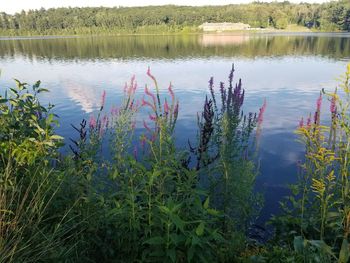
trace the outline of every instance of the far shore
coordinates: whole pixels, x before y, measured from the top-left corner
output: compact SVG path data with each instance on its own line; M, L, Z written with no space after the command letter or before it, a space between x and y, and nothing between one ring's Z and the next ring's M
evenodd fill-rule
M325 35L330 34L345 35L349 35L350 32L346 31L331 31L309 30L296 30L274 29L263 29L257 30L251 29L253 30L238 30L232 31L210 32L173 32L151 33L100 33L78 34L51 34L53 35L46 34L36 35L38 34L26 35L0 35L0 40L6 40L39 39L46 39L69 38L92 37L99 37L128 36L175 36L198 35L223 36L226 35L263 35L267 34L272 35L287 35L285 34L296 35L300 34L303 35Z

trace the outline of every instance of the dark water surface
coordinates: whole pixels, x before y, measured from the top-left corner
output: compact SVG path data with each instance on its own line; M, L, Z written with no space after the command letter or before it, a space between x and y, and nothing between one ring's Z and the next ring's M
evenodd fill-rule
M266 97L267 104L260 146L260 157L261 173L258 179L258 188L265 192L265 204L264 217L275 211L279 200L287 192L286 184L296 181L297 161L302 158L303 147L297 143L294 131L300 118L313 111L318 94L322 88L328 91L333 91L337 84L336 78L345 71L345 67L350 58L350 34L315 34L218 35L166 36L135 36L59 38L0 38L0 68L2 72L0 83L1 88L13 85L13 78L30 83L41 80L42 86L48 88L51 92L42 98L46 103L50 101L56 105L55 111L60 117L61 125L57 132L67 138L74 135L70 123L78 124L83 117L88 118L90 114L98 109L100 102L100 95L104 89L107 93L107 107L118 103L122 97L124 83L135 74L139 87L138 91L140 98L145 84L151 84L150 80L146 75L148 65L162 87L161 92L166 93L169 82L173 82L174 90L180 101L180 111L176 134L179 146L185 147L188 138L194 138L196 133L196 113L201 110L207 89L209 77L213 76L216 83L226 81L232 62L236 67L235 78L241 78L246 92L245 111L257 111ZM327 102L323 111L328 112Z

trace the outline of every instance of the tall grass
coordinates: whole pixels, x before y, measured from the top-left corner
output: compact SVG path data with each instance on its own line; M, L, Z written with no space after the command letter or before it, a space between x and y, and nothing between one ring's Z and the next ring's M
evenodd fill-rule
M51 165L57 161L58 154L57 150L60 145L61 136L54 134L54 124L57 123L54 116L50 111L52 107L46 108L40 104L37 95L47 90L41 88L38 81L31 89L26 83L22 83L16 80L16 87L9 90L4 97L0 97L0 121L1 125L0 132L0 221L0 262L38 262L59 259L70 253L70 249L64 246L70 242L71 234L67 224L70 220L68 216L72 208L63 209L59 212L54 212L56 197L61 188L61 183L58 179L60 175Z

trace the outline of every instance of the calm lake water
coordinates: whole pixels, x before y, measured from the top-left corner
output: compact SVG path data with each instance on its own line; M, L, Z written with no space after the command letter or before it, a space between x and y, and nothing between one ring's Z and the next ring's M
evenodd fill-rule
M210 77L214 76L215 83L226 81L232 63L235 63L235 79L242 78L243 85L246 90L245 111L257 112L266 97L267 104L260 144L260 158L261 172L258 179L258 188L265 193L265 202L264 217L268 217L271 212L275 212L280 199L287 191L286 184L296 181L297 161L302 158L303 147L297 143L294 131L301 116L305 116L314 110L317 97L322 88L332 92L337 84L336 78L345 71L345 67L350 58L350 34L262 34L258 35L204 35L182 36L134 36L59 38L20 38L14 39L0 38L0 68L2 72L0 83L1 89L14 85L13 77L29 84L41 79L42 85L52 91L43 97L44 103L50 101L56 105L55 111L60 117L61 125L57 131L66 138L75 136L70 124L78 124L83 117L88 118L90 114L98 109L102 91L107 90L107 108L119 102L123 93L123 85L134 74L139 85L138 93L142 94L144 85L152 83L146 75L148 65L162 87L162 92L166 93L169 82L173 82L174 90L180 101L180 112L176 134L179 146L186 147L188 138L194 140L196 132L196 115L202 108ZM323 111L328 112L327 102Z

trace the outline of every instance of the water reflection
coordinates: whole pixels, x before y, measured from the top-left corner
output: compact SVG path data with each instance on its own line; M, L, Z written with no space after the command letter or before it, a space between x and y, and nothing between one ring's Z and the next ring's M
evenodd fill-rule
M129 59L142 58L147 59L151 58L156 59L162 58L171 59L182 57L210 57L214 56L227 57L238 56L236 57L252 58L264 56L271 57L290 55L297 56L323 56L335 59L349 58L350 40L349 34L315 34L296 34L280 35L268 34L246 35L198 35L176 36L128 36L106 37L84 37L48 38L40 39L36 38L22 39L4 39L0 41L0 58L6 58L21 55L30 59L67 60L77 59L82 60L107 59L116 58Z
M237 45L241 45L248 41L251 37L252 36L247 34L233 35L223 35L207 34L203 34L200 39L199 41L200 45L205 46L203 47L214 46L220 46Z
M71 80L60 81L60 85L66 94L66 96L70 98L74 103L78 104L85 113L91 113L99 107L99 99L98 101L99 94L97 94L96 90L93 86L85 85L82 84Z

